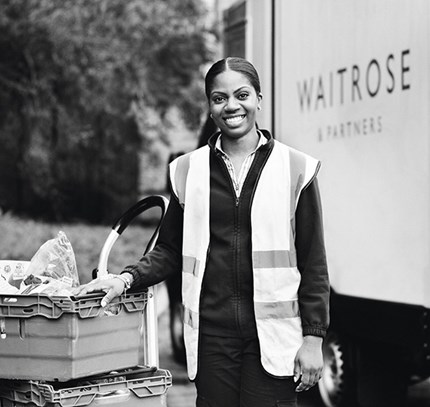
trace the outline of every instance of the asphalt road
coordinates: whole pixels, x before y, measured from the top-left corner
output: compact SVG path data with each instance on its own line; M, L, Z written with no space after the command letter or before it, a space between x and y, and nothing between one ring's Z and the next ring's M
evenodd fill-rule
M194 407L196 395L194 385L188 381L186 370L184 366L175 362L172 355L169 330L169 318L167 296L165 289L161 286L158 291L158 311L159 315L158 324L159 348L160 361L159 365L161 368L170 370L173 377L173 386L168 390L167 397L167 407ZM408 401L405 407L430 407L430 380L413 386L409 388ZM299 407L325 407L319 395L317 387L299 395Z

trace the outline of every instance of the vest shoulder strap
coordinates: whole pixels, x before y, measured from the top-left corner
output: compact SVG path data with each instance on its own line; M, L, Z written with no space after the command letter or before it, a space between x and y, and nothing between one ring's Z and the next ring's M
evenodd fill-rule
M181 205L183 206L185 199L185 189L186 181L188 173L190 161L190 153L184 155L177 158L169 164L169 173L172 190Z
M309 155L288 146L291 164L292 179L296 179L299 190L305 190L309 184L315 179L319 171L321 165L320 161L314 158Z
M208 146L204 146L196 150L183 155L177 158L169 164L169 173L172 189L174 193L183 208L185 201L186 185L188 174L190 167L190 163L192 159L193 155L207 153L206 149L210 149Z

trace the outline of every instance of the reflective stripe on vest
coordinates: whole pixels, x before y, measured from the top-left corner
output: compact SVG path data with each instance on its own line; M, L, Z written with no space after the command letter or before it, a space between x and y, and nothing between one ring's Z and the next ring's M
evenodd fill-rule
M303 341L298 300L298 289L300 280L294 243L295 233L295 212L301 192L315 177L319 168L319 162L313 158L275 141L274 147L262 171L255 192L251 209L253 274L254 280L254 304L258 335L260 343L262 364L266 371L275 376L293 376L294 358ZM193 152L178 158L170 166L170 178L174 192L184 210L183 263L183 278L182 293L185 311L184 320L184 336L187 355L188 376L193 380L197 373L197 365L199 326L199 304L209 239L209 204L210 194L209 147L205 146Z
M296 257L295 252L288 250L273 250L259 251L253 250L253 266L256 268L277 268L296 267Z

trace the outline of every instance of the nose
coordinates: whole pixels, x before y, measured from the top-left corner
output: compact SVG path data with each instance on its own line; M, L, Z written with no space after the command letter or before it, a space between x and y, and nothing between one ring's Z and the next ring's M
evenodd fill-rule
M234 111L238 109L240 107L238 102L236 98L234 97L230 97L227 102L227 105L225 106L225 110L230 111Z

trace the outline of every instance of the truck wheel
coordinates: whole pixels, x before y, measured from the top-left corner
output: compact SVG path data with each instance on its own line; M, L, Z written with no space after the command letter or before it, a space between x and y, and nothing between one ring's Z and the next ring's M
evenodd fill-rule
M361 340L358 349L356 364L356 392L359 405L363 407L373 406L384 407L402 407L406 405L408 385L409 382L407 373L408 369L405 363L403 352L401 348L395 345L384 343L376 342L372 340Z
M324 340L323 348L324 368L322 377L318 384L322 400L327 407L353 407L357 405L356 403L354 379L352 373L353 369L352 360L355 352L352 345L348 345L342 340L340 336L331 331Z
M170 333L174 360L179 363L184 364L186 360L185 352L185 348L183 336L183 323L184 313L183 306L181 302L176 302L171 306L170 315Z

